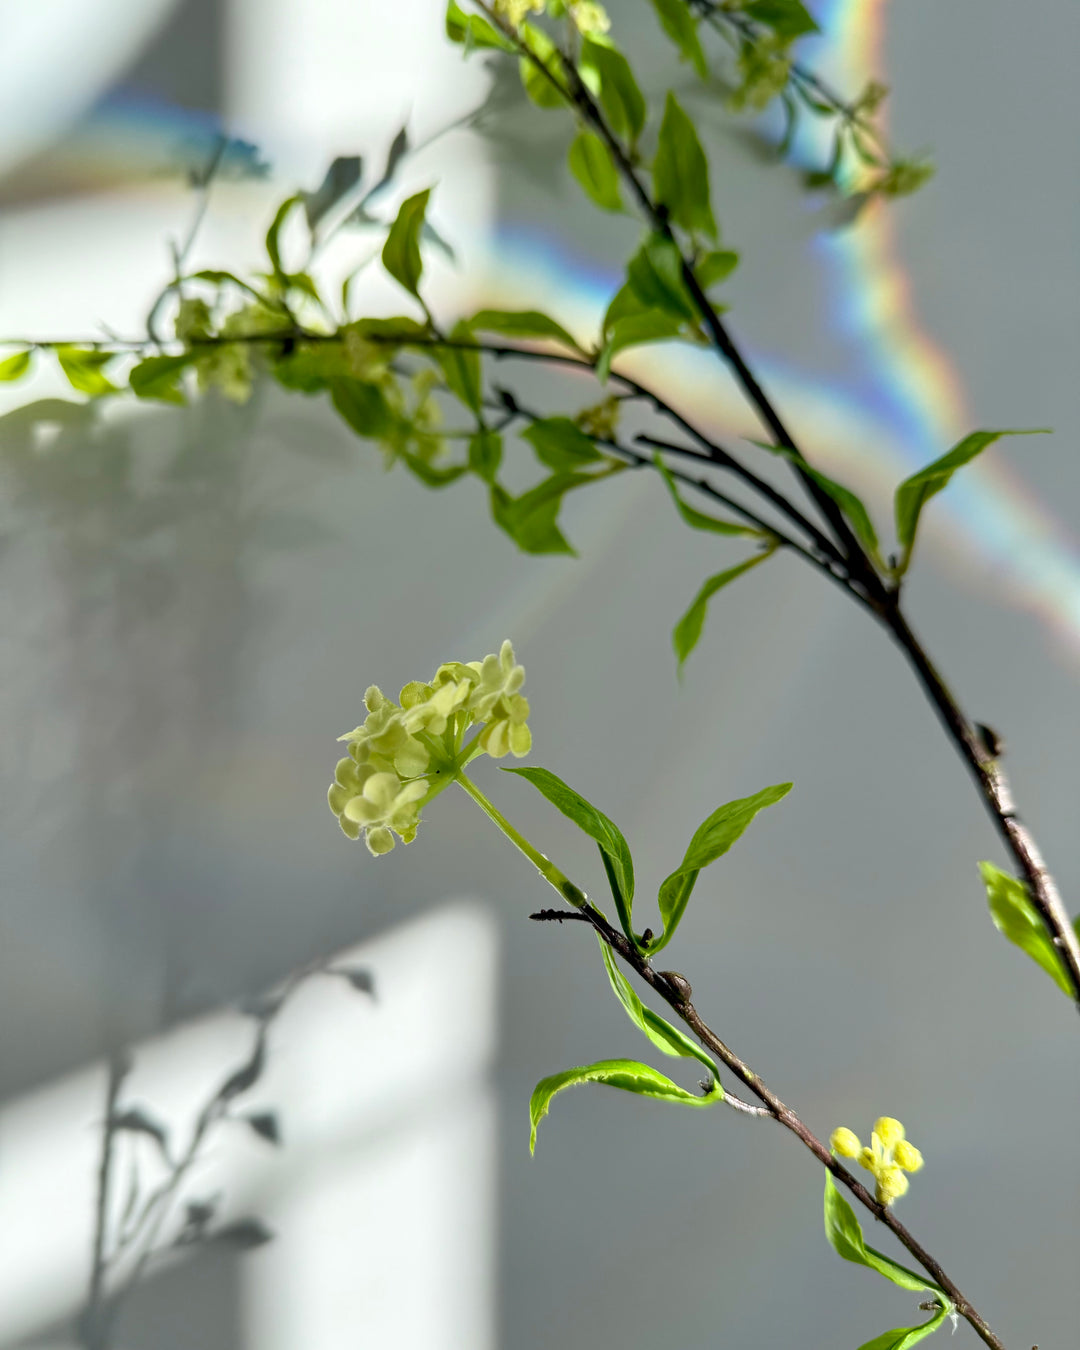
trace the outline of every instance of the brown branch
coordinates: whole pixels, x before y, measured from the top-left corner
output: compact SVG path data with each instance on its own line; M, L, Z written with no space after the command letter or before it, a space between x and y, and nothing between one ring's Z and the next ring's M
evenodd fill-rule
M693 1032L703 1047L711 1052L763 1103L772 1119L792 1133L873 1217L888 1228L953 1303L957 1313L965 1318L982 1341L993 1350L1005 1350L1004 1344L939 1263L885 1205L881 1204L811 1131L792 1108L788 1107L708 1025L692 1003L690 986L684 978L672 972L659 971L587 900L573 916L588 921L604 942L658 994Z

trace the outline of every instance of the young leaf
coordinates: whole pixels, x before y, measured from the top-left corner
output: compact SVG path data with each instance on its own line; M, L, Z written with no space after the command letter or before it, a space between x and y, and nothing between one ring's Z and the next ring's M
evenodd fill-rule
M503 770L525 778L562 813L598 843L624 933L633 941L631 922L634 891L634 874L632 857L624 836L610 819L554 774L542 767L508 767Z
M880 570L884 570L884 563L881 557L875 528L865 505L858 496L849 489L829 478L818 470L799 460L800 470L815 481L841 509L867 554ZM794 460L794 456L787 454L788 458Z
M705 254L694 267L695 276L700 286L705 291L725 280L735 269L739 261L738 253L727 250L715 250Z
M591 439L568 417L551 417L537 420L522 434L522 438L532 445L538 459L553 470L571 470L602 458Z
M284 282L285 270L282 265L280 249L280 233L292 209L302 201L302 194L298 193L285 199L279 206L266 235L266 248L274 276L280 281Z
M824 1220L826 1235L837 1254L847 1261L869 1267L900 1287L913 1292L928 1291L940 1297L949 1310L952 1306L940 1288L926 1277L919 1275L865 1244L863 1234L853 1209L836 1188L831 1172L826 1171L824 1203Z
M660 129L657 151L653 167L653 182L657 201L667 207L671 220L691 232L700 231L715 239L717 231L710 200L708 163L692 121L679 104L674 94L668 91L664 116Z
M154 356L145 359L131 369L129 376L129 385L138 398L151 399L182 405L186 402L181 383L182 372L198 358L196 352L187 352L179 355Z
M705 514L688 505L679 496L675 482L669 470L658 452L654 456L654 462L671 495L677 510L684 521L693 528L705 530L723 535L739 535L763 538L767 537L764 531L742 523L719 520Z
M688 609L676 625L672 635L673 647L678 660L680 669L699 641L705 620L709 599L718 591L771 556L775 550L773 546L742 563L712 576L704 583Z
M313 232L324 217L344 196L360 183L362 171L362 160L360 156L338 156L332 161L320 186L313 192L301 192L301 196L309 229Z
M1012 435L1045 434L1048 429L976 431L963 439L947 453L901 483L895 494L895 513L897 537L903 551L898 573L902 575L909 564L921 512L926 503L946 486L957 469L971 461L986 448L1002 436Z
M615 212L622 212L623 206L619 190L618 174L612 161L608 148L600 138L591 132L581 131L571 144L568 157L569 166L575 178L592 201L604 210Z
M236 1222L220 1229L212 1234L210 1240L241 1250L251 1250L273 1241L276 1234L258 1219L248 1219Z
M386 270L407 290L417 297L422 270L422 261L419 244L419 239L431 189L426 189L404 201L386 239L382 253L382 260Z
M690 1106L706 1107L723 1100L723 1093L717 1087L706 1096L697 1096L685 1090L648 1065L630 1060L611 1060L574 1068L541 1080L535 1088L530 1101L530 1154L534 1153L538 1125L548 1112L551 1100L561 1090L587 1082L598 1082L636 1094Z
M984 860L979 866L986 887L990 911L994 924L1007 939L1026 953L1045 970L1068 997L1073 993L1066 969L1042 918L1030 903L1027 885Z
M650 0L665 32L680 51L680 59L690 61L700 79L705 80L708 74L705 56L697 32L696 21L691 13L685 0Z
M858 1350L909 1350L919 1342L936 1331L950 1314L950 1306L947 1301L939 1304L938 1311L925 1323L916 1327L896 1328L884 1333L861 1346Z
M456 464L443 467L431 463L426 459L402 447L399 453L402 460L417 479L430 488L442 488L464 476L469 470L469 464Z
M602 334L606 339L617 321L623 318L643 313L649 308L636 292L628 280L615 294L609 304L602 323Z
M630 314L616 321L596 363L596 376L601 384L606 382L613 358L627 348L681 337L682 322L669 314L657 310L647 309L635 314Z
M60 366L73 388L92 397L98 397L117 392L117 387L103 374L103 367L114 359L115 353L91 349L82 349L71 346L63 346L55 349Z
M586 476L561 473L553 475L516 499L497 484L492 484L491 497L492 513L496 523L511 537L523 552L531 554L574 554L574 550L556 524L564 493L590 480Z
M451 41L465 46L467 55L471 49L493 48L512 54L515 50L513 44L501 33L480 16L475 14L466 14L454 0L449 0L447 8L445 26L447 35Z
M519 62L520 77L526 93L533 103L542 108L559 108L565 104L556 82L560 83L560 62L556 46L543 30L530 23L520 25L519 34L536 59L523 55ZM544 74L545 69L553 78Z
M487 483L494 484L502 458L502 437L497 433L485 430L477 432L468 442L468 457L470 470Z
M27 350L13 354L0 362L0 382L12 382L18 380L28 372L31 362L31 352Z
M112 1130L141 1134L153 1139L166 1163L171 1163L167 1128L139 1107L132 1107L114 1115L109 1123Z
M615 47L587 39L583 44L579 65L583 72L591 69L595 71L599 84L599 99L610 126L615 135L629 140L633 146L644 128L647 112L646 103L626 58Z
M659 890L658 903L664 926L662 937L650 947L653 952L658 951L671 940L684 913L700 871L726 853L741 836L758 813L782 799L792 788L791 782L770 786L749 797L729 802L712 813L695 832L680 866L664 880Z
M608 945L597 934L600 947L611 986L631 1021L640 1029L657 1048L667 1055L696 1059L710 1069L719 1092L718 1071L712 1060L693 1040L643 1004L620 969Z
M582 350L566 330L547 315L534 310L516 311L481 310L467 322L473 331L493 332L508 337L527 340L532 339L553 340L576 351Z
M269 1111L249 1114L244 1118L254 1133L268 1142L280 1146L282 1139L279 1116L275 1112Z
M430 349L430 354L442 371L449 389L457 397L473 412L479 411L482 401L482 386L480 353L460 347L437 347ZM448 336L453 340L463 342L471 339L470 327L466 322L461 321L452 328Z
M694 304L684 285L681 261L678 250L671 240L658 233L650 233L627 266L628 283L644 306L664 312L682 320L692 320L697 317Z
M334 406L345 422L363 437L378 438L388 431L393 419L393 415L380 388L374 384L354 378L339 378L331 381L331 395Z
M786 43L808 33L820 31L819 26L800 0L751 0L741 7L747 16L772 28L778 37Z

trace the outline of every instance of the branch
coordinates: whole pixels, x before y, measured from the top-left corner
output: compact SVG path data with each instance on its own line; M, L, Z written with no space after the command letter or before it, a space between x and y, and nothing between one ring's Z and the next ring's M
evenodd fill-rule
M571 917L588 922L608 947L630 966L672 1009L705 1048L713 1053L765 1105L766 1113L794 1135L875 1219L884 1224L952 1301L958 1314L963 1316L983 1342L994 1350L1005 1350L1003 1343L943 1268L886 1206L880 1203L791 1109L735 1054L705 1022L691 1000L691 989L684 977L673 978L673 972L656 971L650 962L586 900ZM546 916L554 911L540 911Z

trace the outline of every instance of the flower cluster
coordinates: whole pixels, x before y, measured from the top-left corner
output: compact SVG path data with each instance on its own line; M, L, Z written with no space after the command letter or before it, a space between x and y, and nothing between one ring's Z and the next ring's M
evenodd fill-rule
M907 1192L910 1183L905 1173L914 1173L923 1166L923 1158L919 1150L906 1140L903 1126L896 1118L882 1117L875 1122L870 1147L863 1147L858 1138L850 1129L840 1127L833 1132L829 1142L835 1153L845 1157L857 1158L860 1166L872 1173L876 1182L876 1195L879 1202L887 1206Z
M526 0L494 0L494 13L515 28L519 27L531 13L542 14L549 10L552 16L557 18L568 12L579 32L586 36L601 35L609 31L611 25L609 16L598 0L549 0Z
M348 743L348 756L339 761L328 795L329 804L346 836L356 840L363 830L366 845L374 856L388 852L395 846L395 834L406 844L414 839L424 803L449 783L476 754L525 756L531 747L528 703L520 693L525 677L524 668L516 663L512 645L507 639L499 651L477 662L443 664L429 683L413 681L403 688L396 704L373 685L367 689L364 700L368 715L363 723L339 739ZM466 732L476 724L482 729L466 744Z

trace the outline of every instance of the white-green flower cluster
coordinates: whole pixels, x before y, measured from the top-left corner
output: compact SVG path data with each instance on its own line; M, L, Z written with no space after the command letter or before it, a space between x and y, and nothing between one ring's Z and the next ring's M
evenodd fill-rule
M882 1117L875 1122L870 1146L863 1147L854 1132L844 1126L834 1130L830 1140L831 1148L842 1157L857 1158L860 1166L871 1172L875 1179L877 1200L887 1207L908 1191L909 1183L906 1173L913 1173L921 1169L924 1161L920 1151L906 1139L904 1126L896 1118Z
M368 687L364 700L368 713L364 723L338 739L348 743L348 756L338 763L327 800L347 837L357 839L363 831L366 846L374 856L388 852L395 846L395 834L406 844L414 839L424 803L449 783L476 754L525 756L531 747L528 701L520 693L526 675L523 667L516 663L512 644L506 639L499 652L476 662L443 664L429 683L413 681L403 688L396 704L374 686ZM465 740L470 727L481 727L472 740Z

